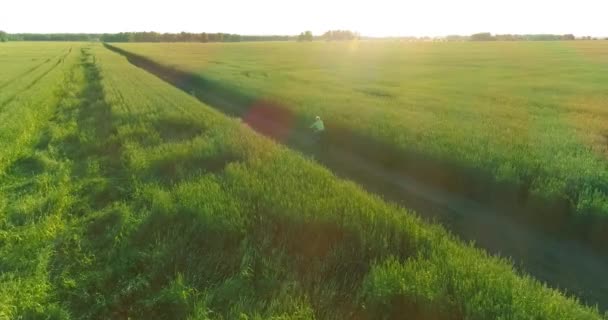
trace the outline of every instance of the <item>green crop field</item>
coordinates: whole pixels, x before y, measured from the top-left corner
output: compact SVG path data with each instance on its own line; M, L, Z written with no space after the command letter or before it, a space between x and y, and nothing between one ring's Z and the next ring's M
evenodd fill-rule
M315 162L259 134L238 120L232 119L151 74L130 64L124 57L97 44L8 44L0 44L0 70L10 70L1 76L0 177L0 319L395 319L404 317L422 319L603 319L599 312L514 270L512 264L459 241L439 226L427 224L413 214L368 193L355 184L339 178ZM357 100L353 95L350 115L342 119L367 128L362 120L368 108L355 113ZM308 112L320 112L324 105L313 94ZM395 118L370 119L369 126ZM398 108L388 113L402 118L404 111ZM373 67L358 76L373 77ZM419 121L417 131L430 122ZM557 130L562 139L574 139ZM268 45L268 53L281 46ZM419 117L433 117L421 110ZM340 107L333 117L348 109ZM580 157L592 157L591 153L581 153Z
M361 42L346 43L317 42L309 43L172 44L113 44L119 48L151 60L156 63L200 78L202 96L207 88L223 89L225 100L240 94L251 98L244 101L270 100L293 112L298 120L305 123L319 114L329 123L329 136L333 128L363 136L383 145L382 151L399 166L399 155L416 154L422 160L404 167L413 174L481 201L503 197L502 203L517 203L531 214L538 213L542 224L568 216L575 220L608 215L608 93L608 41L552 42L437 43ZM424 170L416 165L438 160L438 165Z
M69 44L3 44L0 48L0 64L2 72L0 74L0 133L0 172L6 169L8 165L25 152L24 145L32 141L59 98L54 95L56 88L63 80L66 64L65 60L71 48Z

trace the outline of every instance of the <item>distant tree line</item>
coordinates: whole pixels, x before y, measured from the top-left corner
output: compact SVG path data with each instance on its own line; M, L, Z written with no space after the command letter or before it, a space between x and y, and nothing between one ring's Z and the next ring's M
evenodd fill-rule
M576 37L572 34L557 35L555 34L526 34L522 35L514 34L500 34L494 35L487 33L479 33L471 35L468 40L475 41L551 41L576 40Z
M230 42L253 41L309 41L318 40L335 41L360 39L369 40L376 40L381 39L413 42L424 41L552 41L575 40L599 40L590 36L576 37L572 34L559 35L549 34L526 34L522 35L512 34L501 34L493 35L487 32L474 34L469 36L451 35L444 37L393 37L385 38L361 37L358 33L347 30L330 30L319 36L313 36L311 31L302 32L298 36L276 35L243 35L223 33L189 33L185 32L177 33L135 32L128 32L112 34L87 34L83 33L73 34L69 33L53 34L40 34L26 33L10 34L0 30L0 42L11 41L93 41L116 42Z
M223 33L186 33L188 32L174 33L140 32L130 32L111 34L33 34L27 33L9 34L0 30L0 41L93 41L116 42L229 42L252 41L289 41L297 39L293 36L275 35L243 35Z
M329 41L355 40L360 38L359 34L352 31L346 30L332 30L325 32L321 37L321 39Z
M245 35L222 33L189 33L185 32L177 33L138 32L137 32L127 32L129 33L106 34L101 35L99 40L105 42L199 42L203 43L210 42L230 42L253 41L289 41L296 38L292 36L270 35Z
M99 34L85 34L81 33L75 34L70 33L52 34L37 34L29 33L7 34L5 32L5 41L95 41L99 39Z
M311 31L306 31L301 33L300 33L297 39L297 41L301 42L304 41L313 41L313 35Z
M479 33L467 36L463 35L450 35L443 37L427 37L429 36L421 37L391 37L385 38L361 37L361 39L368 40L383 40L381 39L412 42L442 42L446 41L450 42L455 41L455 42L470 41L560 41L583 40L608 40L608 38L601 38L588 36L576 37L572 34L557 35L553 34L526 34L522 35L514 34L500 34L494 35L487 33Z
M297 38L293 36L279 35L242 35L241 37L241 41L291 41L296 39Z
M106 34L100 35L100 41L107 42L237 42L242 41L242 36L237 34L217 33L189 33L185 32L177 33L138 32L126 32L128 33Z
M217 42L265 41L307 41L320 40L335 41L360 39L360 34L347 30L330 30L320 36L314 37L311 31L306 31L301 33L297 36L275 35L245 35L222 33L190 33L186 32L176 33L140 32L126 32L110 34L8 34L8 40L17 41L91 41L114 42Z
M500 41L555 41L568 40L566 41L576 40L575 36L572 34L559 35L545 34L518 35L509 34L502 35L496 35L496 39Z
M427 37L429 36L419 37L408 36L402 37L362 37L359 39L368 40L391 40L409 42L452 42L475 41L559 41L582 40L608 40L608 37L594 37L588 36L576 37L571 34L560 35L544 34L528 34L524 35L508 34L492 35L489 33L482 33L468 36L458 35L450 35L443 37Z

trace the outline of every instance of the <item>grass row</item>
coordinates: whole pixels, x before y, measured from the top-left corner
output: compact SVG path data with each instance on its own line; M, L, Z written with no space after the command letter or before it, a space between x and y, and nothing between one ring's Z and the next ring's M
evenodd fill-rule
M541 224L562 223L554 227L559 232L569 232L574 221L568 218L592 219L608 214L608 167L605 160L607 127L602 106L607 99L602 85L607 79L601 53L608 51L608 43L576 43L408 44L368 42L350 43L270 44L115 44L120 48L181 72L177 84L188 82L204 96L206 91L219 93L222 97L208 97L209 102L222 106L223 100L230 100L238 106L236 113L244 118L256 102L268 100L295 114L294 126L307 123L318 113L328 122L330 136L344 131L373 141L359 147L363 151L380 143L384 148L367 152L379 159L393 159L391 164L428 181L471 197L532 215L537 214ZM581 234L593 238L603 231L591 230L587 224ZM336 136L336 142L341 144L344 139Z
M46 62L28 72L19 71L22 76L16 81L5 86L2 93L16 96L0 110L0 147L2 151L0 155L0 319L14 319L22 316L26 318L38 310L51 316L61 309L52 303L46 303L54 291L48 282L49 271L48 265L53 253L53 242L65 226L63 217L70 210L69 195L71 188L69 177L69 165L58 156L59 150L45 147L50 131L61 132L69 129L51 125L57 117L57 108L67 105L74 105L80 91L76 83L85 81L78 78L74 70L79 60L79 55L70 51L69 45L59 44L52 47L46 44L38 48L38 56ZM47 62L48 53L62 51L59 55ZM17 49L13 58L19 57ZM48 52L39 50L49 48Z
M17 47L7 51L14 53L17 58L1 62L7 65L8 75L12 69L17 76L9 83L5 83L0 91L0 135L0 176L4 175L9 164L25 152L29 142L36 138L36 134L50 114L60 98L61 85L64 81L65 71L71 63L65 59L73 59L69 54L70 46L63 44L51 50L42 53L38 51L33 59L44 61L38 62L32 67L27 49ZM23 56L19 56L20 49L27 53ZM20 67L15 69L14 64Z

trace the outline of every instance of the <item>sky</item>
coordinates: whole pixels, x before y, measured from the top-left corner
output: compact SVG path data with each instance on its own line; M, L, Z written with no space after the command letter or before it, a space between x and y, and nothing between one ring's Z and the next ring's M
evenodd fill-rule
M93 1L79 0L2 0L0 7L0 29L12 33L110 33L134 31L179 32L221 32L254 35L283 34L296 34L309 29L315 34L321 34L327 30L340 29L353 30L365 36L441 36L456 34L465 35L480 32L523 34L530 33L574 34L578 36L608 36L608 0L366 0L311 0L305 1L273 0L217 0L213 1L181 0L113 0Z

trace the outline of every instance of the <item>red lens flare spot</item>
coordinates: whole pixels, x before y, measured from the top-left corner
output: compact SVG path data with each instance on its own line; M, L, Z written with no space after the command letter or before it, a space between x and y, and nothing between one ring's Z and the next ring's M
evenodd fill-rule
M257 131L274 139L282 142L289 138L290 133L292 132L294 121L293 113L283 106L279 105L278 103L262 100L254 103L249 109L243 118L244 122Z

